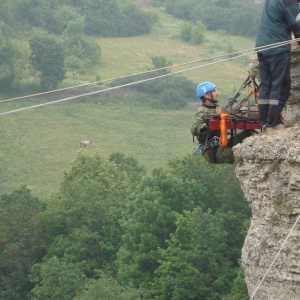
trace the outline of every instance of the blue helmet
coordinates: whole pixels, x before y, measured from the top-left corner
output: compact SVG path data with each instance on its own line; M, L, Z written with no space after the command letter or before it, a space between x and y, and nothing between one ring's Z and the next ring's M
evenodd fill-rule
M211 91L216 88L215 84L214 84L210 82L203 82L199 84L196 89L196 93L198 97L199 98L203 97L205 94Z

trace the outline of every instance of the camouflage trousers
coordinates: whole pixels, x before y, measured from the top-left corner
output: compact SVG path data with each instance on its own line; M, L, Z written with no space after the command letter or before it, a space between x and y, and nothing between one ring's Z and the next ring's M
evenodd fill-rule
M225 147L219 146L218 142L219 138L217 137L213 137L209 142L204 145L205 144L199 144L196 153L200 154L209 162L213 164L227 163L232 164L234 163L234 155L232 149L232 147ZM249 130L245 130L240 132L235 136L234 140L234 144L238 144L243 142L244 139L251 136L257 132ZM229 139L228 144L231 145L233 144L231 139Z
M216 147L210 147L203 150L202 155L206 161L207 160L210 163L214 164L219 163L226 163L233 164L234 162L234 155L232 149L228 147L214 146Z

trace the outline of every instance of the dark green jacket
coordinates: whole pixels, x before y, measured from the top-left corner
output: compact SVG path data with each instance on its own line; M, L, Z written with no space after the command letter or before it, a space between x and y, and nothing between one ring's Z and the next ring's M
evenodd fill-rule
M297 0L265 0L264 4L256 41L256 47L268 45L292 39L291 38L291 33L293 32L295 37L298 38L300 37L300 26L297 24L296 19L297 16L300 12L299 6ZM270 55L284 53L282 52L290 51L291 47L290 43L282 46L262 51L262 53Z

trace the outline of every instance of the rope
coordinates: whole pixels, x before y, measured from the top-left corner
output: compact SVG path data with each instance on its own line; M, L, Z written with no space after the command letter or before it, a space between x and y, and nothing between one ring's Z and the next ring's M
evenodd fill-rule
M66 98L48 102L35 105L17 109L5 112L0 113L0 116L18 112L30 109L36 108L53 104L65 101L72 100L77 98L84 97L101 93L126 87L141 83L142 83L158 79L189 71L204 67L215 64L221 62L219 61L215 62L213 62L198 66L183 70L150 78L129 83L121 85L114 87L107 88L102 90L92 92L78 95ZM232 59L233 58L229 58L222 60L222 62L224 62ZM236 57L241 57L245 55L246 54L242 54L242 55Z
M255 48L251 48L230 53L204 59L197 60L175 65L160 68L146 71L127 75L122 76L104 80L78 85L76 86L63 88L49 91L33 94L2 100L0 102L1 103L17 100L48 94L56 92L68 90L91 85L95 85L119 79L128 78L149 73L155 72L163 70L170 69L190 64L207 61L217 59L228 56L232 56L241 53L245 53L246 56L250 52L254 52L252 51L259 52L265 50L274 48L283 45L291 43L294 41L298 41L300 39L293 39L295 40L290 40L262 46ZM234 58L236 57L232 57L232 59Z
M122 85L101 90L66 98L35 105L14 110L1 113L0 112L0 116L18 112L34 108L36 108L53 104L74 99L91 95L125 87L165 77L193 70L215 64L223 62L237 58L247 55L249 51L253 51L258 52L278 47L287 44L289 44L295 41L300 41L300 37L299 39L295 39L276 43L268 45L250 49L243 50L223 55L202 60L198 60L181 64L175 65L174 67L182 66L188 64L215 59L219 57L230 56L228 58L187 69L146 79ZM88 86L86 85L96 84L107 81L134 76L165 69L172 68L171 66L162 68L148 71L125 76L118 77L114 79L109 79L92 83L89 83L77 86L77 87ZM74 87L66 88L62 89L49 91L47 92L30 95L14 98L9 99L0 101L0 102L5 102L32 97L49 93L76 88L76 86ZM232 54L238 54L243 53L233 57Z
M266 276L270 270L280 254L283 248L286 243L292 232L296 226L300 218L300 214L299 214L295 222L287 236L280 248L274 259L267 270L256 288L253 293L250 299L251 300L253 300L255 295L259 289L264 280L265 280Z
M225 113L221 113L220 116L221 119L220 124L220 134L219 145L223 147L226 147L228 142L227 136L227 132L226 119L228 116L229 115Z
M146 71L127 75L122 76L104 80L88 83L83 84L71 87L69 87L53 90L39 93L22 96L18 97L1 100L0 103L23 99L25 98L34 97L47 94L68 90L91 85L96 85L115 80L133 77L135 76L142 75L159 71L163 70L170 69L186 65L191 64L212 60L220 58L227 56L232 56L233 54L237 54L243 52L247 52L252 51L253 53L253 49L247 49L227 54L225 54L213 57L197 60L169 66L151 70Z

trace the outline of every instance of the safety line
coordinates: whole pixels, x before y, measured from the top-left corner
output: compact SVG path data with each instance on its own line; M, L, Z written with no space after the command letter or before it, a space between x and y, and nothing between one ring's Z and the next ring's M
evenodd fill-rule
M66 90L73 89L86 86L99 84L120 79L133 77L134 76L142 75L159 71L163 70L170 69L186 65L195 63L207 61L216 59L221 58L225 56L230 56L234 54L246 51L253 51L253 49L249 49L247 50L243 50L231 53L213 57L197 60L169 66L150 70L122 76L103 80L94 82L87 83L75 86L58 89L39 93L28 95L13 98L2 100L0 102L1 103L17 100L23 99L26 98L39 96L47 94Z
M173 73L165 74L158 76L125 84L113 87L108 88L101 90L88 93L82 94L61 99L44 103L38 104L31 106L17 109L5 112L0 113L0 116L18 112L30 109L36 108L53 104L78 98L88 96L105 92L121 88L126 87L145 82L151 81L157 79L166 77L185 72L193 70L211 65L219 63L220 61L216 61L218 62L213 62L202 65L187 69L174 72ZM221 62L225 62L226 61L234 59L232 58L228 58L221 61ZM247 54L243 54L238 56L234 57L235 58L241 57Z
M274 259L265 273L263 277L256 288L251 297L250 300L253 300L256 293L259 289L261 285L265 279L266 276L270 270L280 254L283 248L286 243L292 232L296 226L300 218L300 214L299 214L295 222L286 238L280 248Z
M18 112L23 111L29 109L36 108L53 104L78 98L96 94L133 85L153 80L185 72L193 70L211 65L223 62L244 56L249 53L243 53L243 54L232 57L232 53L225 56L231 55L231 57L221 60L214 62L209 63L191 68L179 71L150 78L118 86L114 87L107 88L102 90L92 92L74 96L57 100L39 104L27 107L17 109L1 113L0 112L0 116ZM257 52L278 47L287 44L300 40L300 39L295 39L277 43L272 44L255 48L253 49ZM237 53L246 52L244 51L238 51Z
M190 64L201 62L212 60L226 56L231 56L234 54L247 51L253 51L253 49L248 49L250 50L243 50L231 53L213 57L203 59L187 62L181 64L173 65L156 69L154 69L146 71L136 73L122 76L103 80L89 83L87 83L75 86L58 89L39 93L33 94L2 100L0 100L0 104L1 103L17 100L39 96L56 92L68 90L91 85L101 84L107 82L125 78L129 78L135 76L142 75L159 71L178 67Z
M2 100L0 100L0 103L3 103L22 99L31 98L56 92L68 90L86 86L99 84L104 83L110 81L136 76L168 69L170 69L186 65L195 63L207 61L216 59L241 53L252 52L259 52L264 50L271 49L274 47L279 47L279 46L291 43L294 41L298 41L300 39L292 39L294 40L289 40L268 45L262 46L255 48L251 48L238 51L230 53L204 59L197 60L169 66L151 70L122 76L114 78L93 82L70 87L63 88L49 91L33 94L18 97Z

